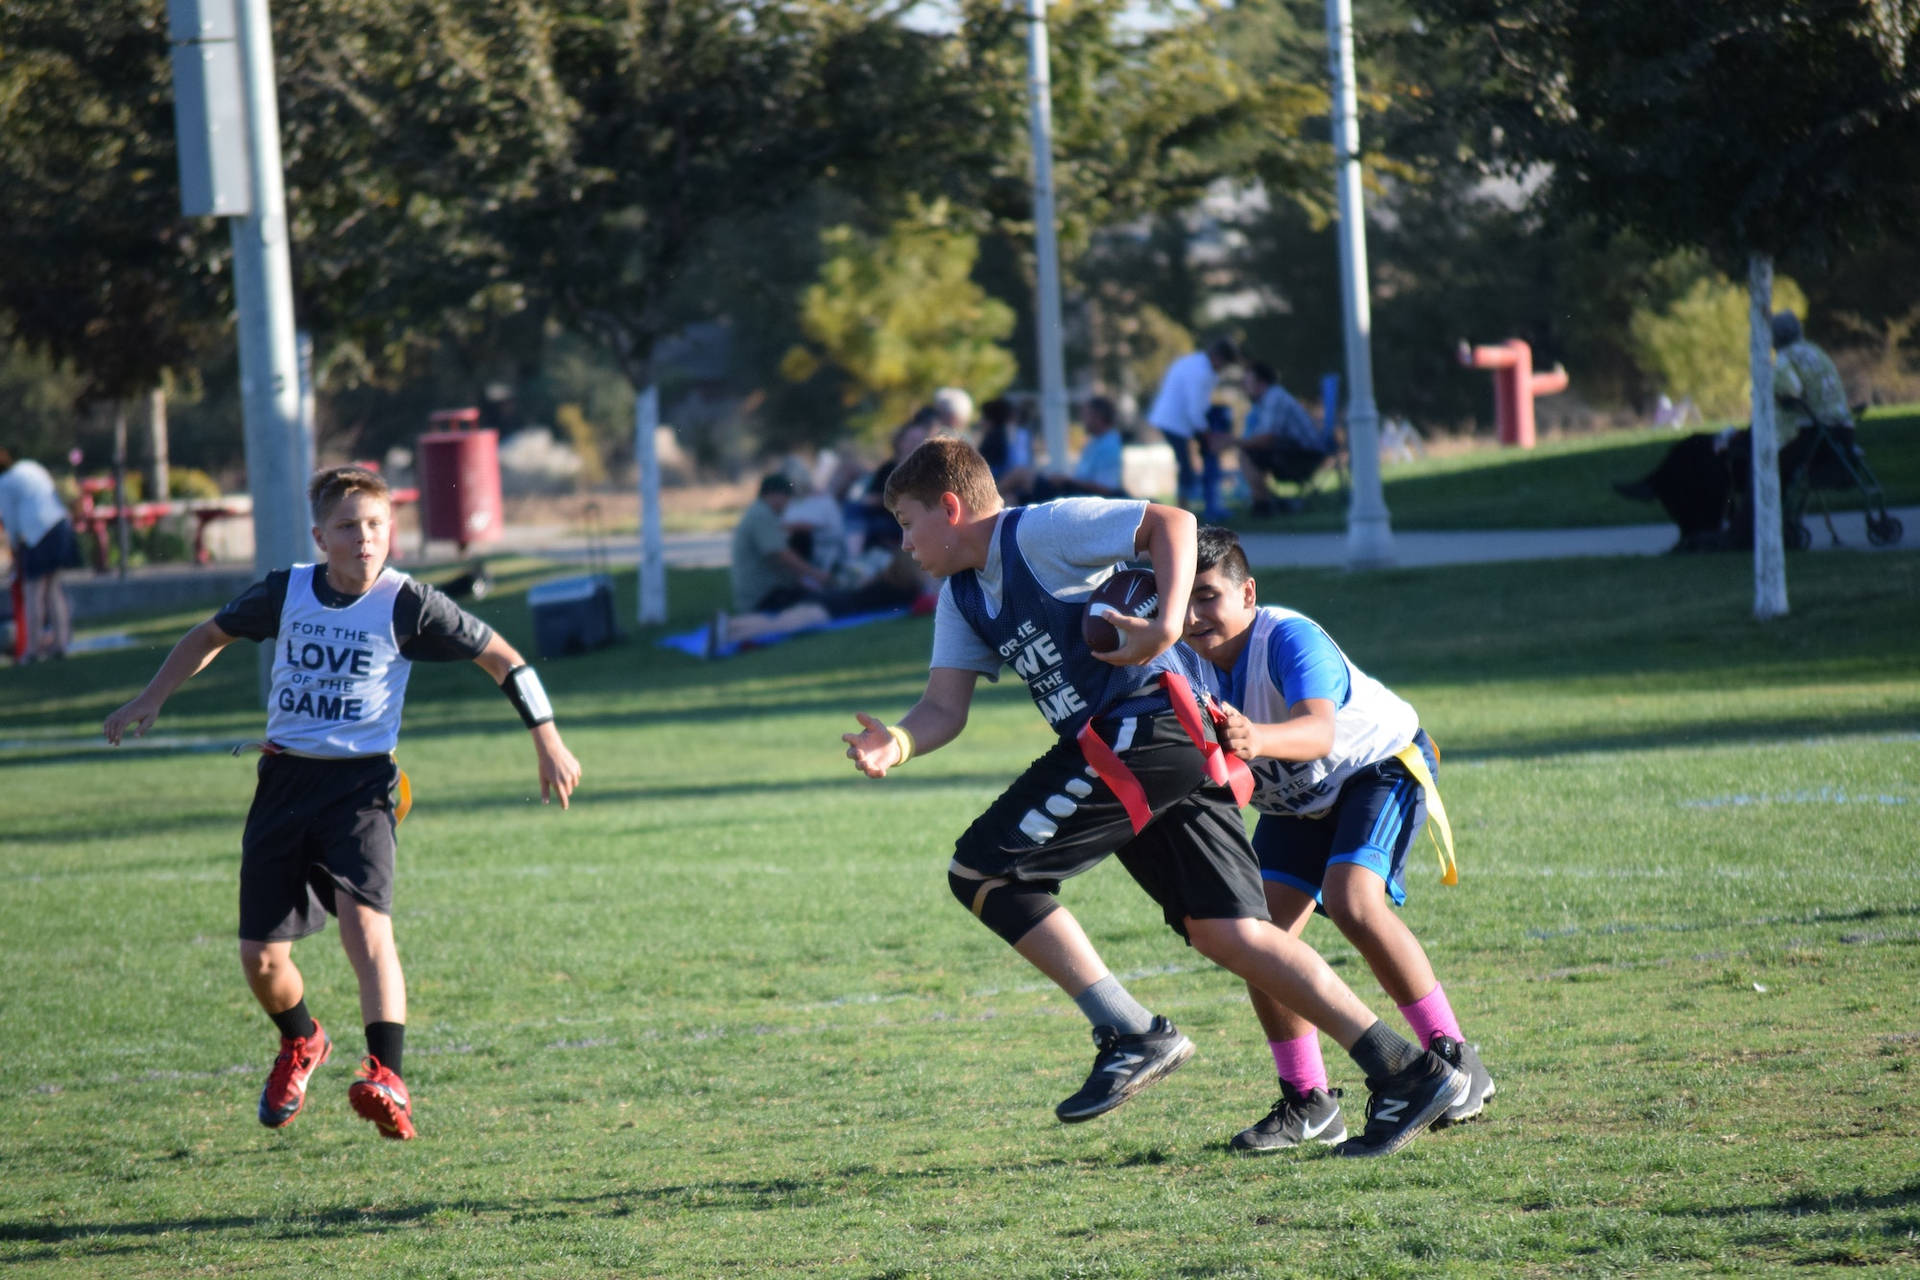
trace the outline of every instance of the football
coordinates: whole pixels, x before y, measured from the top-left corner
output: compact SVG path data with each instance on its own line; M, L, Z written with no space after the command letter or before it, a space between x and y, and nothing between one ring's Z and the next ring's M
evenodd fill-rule
M1159 599L1156 581L1151 569L1123 569L1116 572L1090 593L1082 623L1083 637L1094 651L1110 651L1120 646L1119 630L1107 619L1112 614L1122 614L1143 619L1158 616Z

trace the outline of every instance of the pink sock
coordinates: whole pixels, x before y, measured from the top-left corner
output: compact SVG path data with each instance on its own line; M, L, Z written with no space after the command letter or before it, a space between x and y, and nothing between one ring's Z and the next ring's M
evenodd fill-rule
M1432 991L1414 1003L1397 1007L1415 1033L1416 1042L1423 1047L1430 1047L1433 1036L1441 1033L1455 1040L1464 1040L1463 1035L1441 985L1437 982Z
M1328 1079L1321 1052L1318 1031L1312 1031L1300 1037L1285 1041L1268 1041L1280 1079L1302 1093L1318 1088L1328 1088Z

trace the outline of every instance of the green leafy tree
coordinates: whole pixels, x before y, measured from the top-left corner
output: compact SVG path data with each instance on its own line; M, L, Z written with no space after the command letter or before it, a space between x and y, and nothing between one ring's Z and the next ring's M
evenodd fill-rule
M1691 398L1705 418L1742 421L1748 414L1751 387L1745 354L1748 300L1745 288L1716 273L1700 276L1685 293L1663 309L1644 308L1634 313L1629 328L1638 359L1670 396ZM1790 278L1776 276L1773 289L1775 305L1806 313L1806 297Z
M868 236L849 226L830 227L822 236L829 252L818 281L804 291L800 322L808 344L792 348L783 364L789 379L804 383L829 363L844 376L844 402L855 426L872 439L900 424L941 385L965 386L983 399L999 394L1013 380L1018 364L1002 344L1015 324L1012 309L988 296L970 277L979 248L975 236L949 226L944 204L937 204L895 221L883 236Z
M70 365L80 379L80 399L120 403L159 385L166 371L189 369L222 341L231 309L224 228L180 216L164 8L121 0L80 7L53 0L11 0L0 8L0 305L16 342Z
M1637 0L1598 5L1562 0L1414 0L1411 5L1463 68L1459 81L1432 99L1432 120L1453 122L1472 151L1519 172L1545 165L1552 199L1563 216L1590 216L1669 248L1701 248L1729 274L1744 271L1749 279L1749 354L1753 399L1757 616L1786 612L1766 328L1773 260L1789 254L1817 262L1920 231L1920 173L1910 161L1920 150L1920 6L1903 0L1808 0L1787 4L1742 0L1684 6Z

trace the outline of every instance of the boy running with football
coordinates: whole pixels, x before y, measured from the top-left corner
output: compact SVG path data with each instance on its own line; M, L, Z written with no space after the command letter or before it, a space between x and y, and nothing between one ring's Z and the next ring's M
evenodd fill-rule
M1391 905L1404 903L1403 864L1431 809L1446 829L1433 780L1439 755L1411 705L1356 667L1317 624L1295 611L1257 604L1256 587L1244 550L1231 530L1209 526L1197 534L1197 569L1187 607L1186 644L1217 669L1226 707L1225 746L1251 765L1256 782L1252 802L1261 813L1253 840L1273 922L1296 938L1319 906L1363 956L1420 1041L1469 1077L1472 1087L1446 1110L1442 1124L1477 1116L1496 1087L1468 1042L1421 945ZM1250 999L1269 1040L1282 1092L1268 1116L1235 1136L1232 1148L1253 1154L1312 1142L1337 1142L1344 1127L1336 1091L1330 1090L1313 1021L1252 983ZM1447 881L1454 879L1450 850L1443 859Z
M1059 738L960 836L948 873L955 898L1073 998L1092 1023L1098 1052L1088 1082L1055 1110L1061 1120L1076 1123L1109 1111L1189 1058L1193 1046L1167 1019L1149 1014L1112 978L1079 925L1055 898L1060 883L1113 853L1163 910L1165 920L1202 954L1307 1015L1353 1054L1379 1101L1364 1133L1341 1146L1342 1155L1371 1156L1396 1152L1466 1094L1466 1075L1386 1028L1307 945L1272 925L1222 753L1188 682L1203 672L1178 641L1192 578L1195 521L1180 509L1145 502L1084 498L1025 508L1003 508L987 464L966 442L937 438L917 448L890 476L884 499L903 529L903 546L926 571L946 579L938 602L930 678L918 703L891 727L863 713L860 732L846 734L847 756L875 779L953 740L964 726L977 680L1012 665ZM1120 647L1096 654L1081 634L1087 598L1122 562L1139 554L1151 560L1162 603L1157 618L1113 617Z
M368 1052L348 1092L351 1107L389 1139L414 1138L410 1096L401 1075L406 1015L405 986L391 923L396 828L409 800L394 754L411 662L472 660L495 680L532 734L543 801L556 797L565 809L582 770L561 739L537 674L505 640L432 588L388 567L392 497L380 475L361 467L338 467L318 473L309 487L314 539L324 562L273 571L179 640L143 693L105 718L105 737L117 746L129 729L144 737L168 697L238 638L275 644L265 742L242 842L239 934L242 965L250 990L281 1033L281 1047L258 1104L261 1124L280 1129L301 1112L311 1075L332 1054L332 1039L307 1010L302 976L291 958L292 942L322 929L329 912L339 917L341 942L357 978Z

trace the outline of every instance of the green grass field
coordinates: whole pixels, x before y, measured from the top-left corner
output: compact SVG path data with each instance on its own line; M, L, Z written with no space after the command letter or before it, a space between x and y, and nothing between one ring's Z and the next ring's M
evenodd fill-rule
M1920 1272L1920 662L1920 554L1793 556L1791 617L1757 625L1744 557L1624 559L1357 575L1294 573L1268 581L1419 707L1445 752L1441 781L1460 841L1461 885L1444 890L1423 847L1407 911L1500 1086L1487 1114L1384 1161L1231 1157L1223 1143L1272 1101L1271 1063L1236 983L1178 944L1114 864L1071 883L1065 894L1118 974L1199 1043L1195 1062L1118 1113L1069 1129L1050 1114L1092 1061L1079 1014L951 902L942 872L954 836L1046 739L1019 691L985 691L963 739L878 784L854 776L837 739L857 708L897 716L923 680L927 622L882 623L708 665L636 643L544 668L586 780L571 813L536 803L532 753L502 699L466 667L416 671L402 751L419 800L403 831L397 923L413 1004L407 1067L422 1139L384 1144L344 1103L359 1036L351 977L330 932L298 947L314 1009L340 1042L302 1117L279 1133L253 1119L275 1042L240 980L232 941L238 837L251 777L223 746L259 732L251 653L230 653L173 701L154 732L166 746L96 750L98 720L139 686L193 614L133 623L144 647L0 674L0 1262L10 1275L74 1277L1289 1276L1805 1275L1848 1267ZM519 644L530 638L520 564L482 611ZM1321 921L1308 934L1376 1009L1387 1005L1351 950ZM720 598L720 574L684 574L672 586L685 622ZM1360 1092L1353 1068L1329 1045L1335 1083Z
M1659 522L1665 518L1658 507L1620 498L1611 488L1612 481L1638 478L1650 470L1682 434L1662 429L1606 432L1544 440L1532 451L1488 447L1384 466L1383 491L1396 529L1567 528ZM1859 425L1858 439L1890 505L1920 503L1920 408L1907 407L1874 410ZM1332 470L1322 473L1318 494L1303 512L1259 523L1260 529L1318 531L1344 528L1347 511ZM1857 490L1825 493L1834 510L1857 510L1862 504Z

